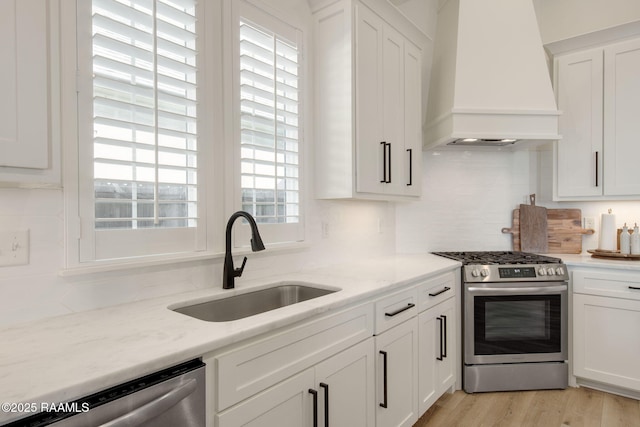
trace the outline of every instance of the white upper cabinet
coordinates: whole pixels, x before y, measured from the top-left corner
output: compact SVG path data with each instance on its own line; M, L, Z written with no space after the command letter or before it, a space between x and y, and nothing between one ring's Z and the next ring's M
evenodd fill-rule
M559 197L584 196L602 196L602 175L598 173L602 168L602 160L603 140L602 136L603 86L603 58L601 50L591 50L562 56L556 61L556 89L559 107L563 112L558 121L563 137L557 146L557 192Z
M599 199L628 199L640 195L640 168L637 163L640 158L640 123L637 119L640 113L640 39L633 39L592 49L565 53L555 57L555 86L559 108L563 113L560 119L560 129L563 139L556 144L555 165L556 198L580 200Z
M0 166L44 169L48 167L48 97L47 74L48 65L47 58L47 3L40 0L14 0L0 2L0 14L3 18L0 27L0 55L3 59L3 65L0 69L0 91L3 95L0 100Z
M315 87L316 109L316 195L320 198L361 198L387 200L416 198L420 196L422 124L421 61L422 51L407 34L419 33L412 24L399 14L392 15L389 9L378 10L358 1L344 0L314 11L316 82Z
M0 13L2 23L0 27L0 56L4 59L0 71L0 155L0 182L44 182L59 181L59 176L49 176L54 163L51 147L51 124L49 107L52 95L49 84L50 72L50 55L56 54L54 47L56 38L50 38L55 23L49 21L50 8L56 7L51 3L40 0L8 0L0 2Z
M623 196L640 195L640 38L608 46L604 50L604 149L605 153L604 162L604 194L612 196Z

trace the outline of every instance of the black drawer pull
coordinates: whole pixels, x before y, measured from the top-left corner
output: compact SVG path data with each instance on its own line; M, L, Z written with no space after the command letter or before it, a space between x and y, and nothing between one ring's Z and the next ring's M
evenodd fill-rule
M640 287L630 286L628 286L629 289L636 290L640 290Z
M385 313L385 316L389 317L393 317L401 313L414 307L415 307L415 304L411 303L408 304L408 305L397 310L393 312L389 313Z
M432 297L438 296L439 295L451 289L450 287L444 287L443 289L435 293L429 293L428 295Z

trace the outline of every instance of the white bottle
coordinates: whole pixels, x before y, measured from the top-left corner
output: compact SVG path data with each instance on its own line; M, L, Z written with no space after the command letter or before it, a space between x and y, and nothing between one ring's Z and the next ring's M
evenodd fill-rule
M636 255L640 255L640 231L638 226L636 222L633 233L630 238L631 242L631 254Z
M631 248L631 236L629 232L629 230L626 223L625 222L620 235L620 253L623 254L630 254Z

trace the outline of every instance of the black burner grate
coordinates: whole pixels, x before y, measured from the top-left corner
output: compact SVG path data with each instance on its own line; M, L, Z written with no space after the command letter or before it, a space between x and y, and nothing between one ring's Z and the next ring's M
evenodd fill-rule
M531 253L510 251L468 251L464 252L433 252L433 254L445 257L459 261L465 264L479 264L483 265L498 264L538 264L561 263L561 259Z

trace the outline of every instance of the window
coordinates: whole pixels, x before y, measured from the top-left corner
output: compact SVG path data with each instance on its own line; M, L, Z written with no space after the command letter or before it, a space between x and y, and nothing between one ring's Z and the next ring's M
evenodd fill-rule
M85 201L81 206L82 228L86 259L100 259L197 250L197 231L203 213L199 203L199 176L198 109L199 95L197 13L197 0L91 0L91 46L80 47L79 63L91 71L90 89L80 95L81 115L84 106L92 114L80 135L82 158L91 163L91 176L85 188ZM173 247L163 242L175 242Z
M302 239L300 172L301 156L301 51L301 32L265 11L241 0L237 18L237 66L236 71L239 119L238 139L240 146L240 192L241 208L254 216L263 229L272 229L267 232L270 241L293 241Z
M264 11L265 3L242 0L80 0L62 3L63 10L76 13L76 32L68 45L77 45L76 74L77 104L68 101L69 108L77 108L76 120L65 123L70 135L77 131L77 145L67 142L65 154L70 171L65 176L67 266L71 268L104 264L159 262L176 257L185 259L199 251L220 252L224 249L224 225L227 215L241 208L255 215L266 244L303 240L302 180L301 175L303 148L302 92L303 74L301 31L286 23L296 19L279 18L281 11ZM64 67L66 86L73 85L71 64ZM238 244L249 243L249 236L235 236ZM246 228L239 224L233 232L243 234Z

